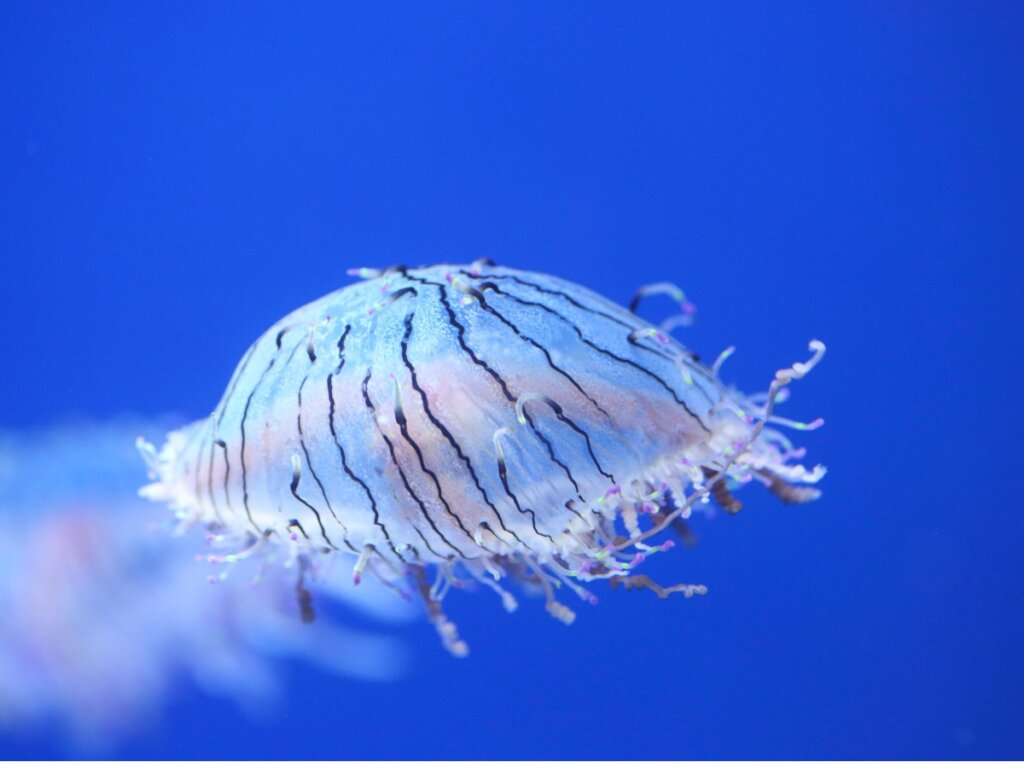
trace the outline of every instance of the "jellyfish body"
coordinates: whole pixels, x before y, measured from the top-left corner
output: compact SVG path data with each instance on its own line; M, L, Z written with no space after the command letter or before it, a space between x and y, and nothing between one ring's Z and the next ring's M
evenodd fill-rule
M171 434L161 452L144 445L155 480L143 493L171 504L185 524L199 522L245 539L245 553L284 545L301 564L321 556L348 555L355 559L355 579L368 570L401 592L409 581L421 592L450 650L464 652L437 600L461 570L498 590L509 607L514 601L498 582L507 575L544 590L552 614L569 621L573 613L552 597L551 585L564 581L587 600L593 597L580 583L597 579L629 579L645 557L661 548L646 543L653 535L709 498L735 508L729 487L756 479L791 502L812 499L817 492L794 483L815 483L824 472L793 463L802 454L768 424L780 386L808 371L825 349L815 341L811 361L780 371L767 395L748 399L730 390L682 344L629 311L567 280L480 263L359 271L365 280L298 309L265 332L245 354L212 416ZM644 292L675 294L688 318L693 309L673 286L658 284ZM427 588L424 567L436 566L441 581Z

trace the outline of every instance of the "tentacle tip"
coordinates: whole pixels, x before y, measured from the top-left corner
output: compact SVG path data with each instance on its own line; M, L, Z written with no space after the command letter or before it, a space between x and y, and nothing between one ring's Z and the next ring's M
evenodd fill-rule
M380 269L361 267L353 267L346 270L347 275L366 280L378 277L382 274Z
M150 467L155 466L158 454L157 450L153 444L145 439L142 435L138 435L135 441L135 446Z
M572 624L576 618L575 612L567 606L556 601L550 601L546 607L550 615L567 626Z
M788 501L797 504L802 504L818 500L822 497L823 491L818 488L803 486L795 486L796 491Z

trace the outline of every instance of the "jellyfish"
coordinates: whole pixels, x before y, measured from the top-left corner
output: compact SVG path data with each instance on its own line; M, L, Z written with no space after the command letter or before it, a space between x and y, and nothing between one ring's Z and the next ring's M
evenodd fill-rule
M225 561L273 555L293 570L300 585L327 562L347 562L356 584L369 575L401 597L419 596L448 651L461 657L469 649L441 606L449 589L476 583L495 591L508 611L518 604L510 582L543 596L548 613L569 624L575 611L554 596L561 585L586 602L595 603L594 582L691 596L706 591L698 584L658 585L641 572L645 560L670 548L695 508L714 505L737 512L736 489L756 482L788 503L813 500L825 469L799 464L803 454L779 428L812 429L822 423L786 420L774 413L790 382L807 374L825 354L822 342L811 341L809 359L777 371L766 392L747 396L722 384L718 372L730 349L708 366L670 333L691 323L696 310L679 288L664 282L643 287L627 310L580 285L555 277L482 262L350 271L363 280L299 308L268 329L244 354L211 416L171 433L161 449L140 441L153 480L141 493L171 506L181 527L204 526L225 546ZM658 327L636 315L641 301L664 293L679 305L681 314Z
M207 544L192 537L169 538L165 514L136 495L141 469L133 444L137 434L160 434L170 426L168 420L81 421L30 431L0 431L0 731L25 731L57 725L73 747L105 748L151 723L183 680L247 709L272 706L283 685L276 659L298 658L330 672L369 681L389 681L402 674L409 653L392 632L394 623L408 621L416 612L407 604L388 601L325 572L317 585L331 608L313 627L292 621L296 585L269 561L240 563L230 579L221 579L222 565L210 563ZM351 613L369 628L355 631L345 626Z

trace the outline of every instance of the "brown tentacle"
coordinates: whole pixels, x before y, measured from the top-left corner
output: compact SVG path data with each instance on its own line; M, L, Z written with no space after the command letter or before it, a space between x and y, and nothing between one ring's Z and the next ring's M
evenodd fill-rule
M808 502L820 497L822 493L819 489L807 486L797 486L786 481L776 474L763 470L758 474L769 481L768 490L785 503L796 504Z
M654 582L647 575L632 575L627 577L617 576L611 577L609 581L612 588L615 589L620 585L624 586L627 591L649 589L662 599L667 599L671 593L679 592L688 598L693 596L706 594L707 588L703 585L681 584L664 587Z
M742 503L736 499L728 489L725 478L722 477L712 484L710 489L715 503L723 510L731 514L738 513L743 507ZM713 477L718 473L704 466L703 471L706 479Z
M301 618L304 623L311 623L315 621L316 615L311 592L305 586L305 578L309 565L305 558L299 560L299 574L296 586L296 592Z

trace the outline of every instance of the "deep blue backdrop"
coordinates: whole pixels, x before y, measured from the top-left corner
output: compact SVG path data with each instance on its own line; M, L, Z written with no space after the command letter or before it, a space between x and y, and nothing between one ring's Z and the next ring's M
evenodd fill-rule
M793 509L752 491L742 514L699 524L700 547L663 558L658 574L708 583L710 595L689 601L607 592L567 630L529 600L509 618L489 595L453 594L447 604L474 650L465 662L446 657L425 621L406 632L419 658L410 677L394 686L355 685L298 667L290 672L289 700L275 718L256 725L222 703L184 690L166 719L116 753L136 757L1024 757L1024 699L1020 405L1024 13L1019 3L679 4L368 3L364 4L4 3L0 13L0 326L3 330L0 425L45 425L69 414L206 414L247 344L279 315L346 282L345 267L492 257L502 263L565 275L624 302L638 284L667 278L683 285L702 309L688 340L707 357L735 342L726 375L750 390L764 387L775 368L800 358L812 336L830 344L825 364L797 387L784 413L829 422L804 442L831 469L820 503ZM63 748L44 737L0 740L0 754L47 756Z

